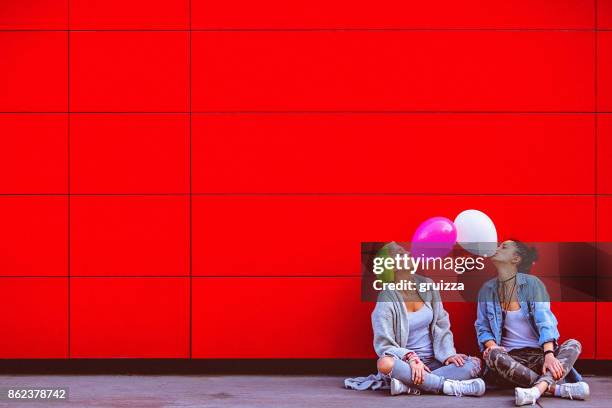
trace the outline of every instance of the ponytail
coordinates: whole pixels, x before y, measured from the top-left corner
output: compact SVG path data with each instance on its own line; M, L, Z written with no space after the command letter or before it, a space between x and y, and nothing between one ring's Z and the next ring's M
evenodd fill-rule
M524 243L518 240L511 239L515 244L517 248L517 253L522 258L518 266L518 272L525 273L530 273L531 268L533 264L537 261L538 255L537 248L533 246L529 247Z

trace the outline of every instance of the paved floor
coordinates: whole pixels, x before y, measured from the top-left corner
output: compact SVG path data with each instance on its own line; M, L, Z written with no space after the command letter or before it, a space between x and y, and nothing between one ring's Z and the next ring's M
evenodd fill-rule
M338 407L363 408L382 407L457 407L457 403L468 404L470 408L487 407L513 407L513 395L511 390L491 392L480 398L463 397L460 401L455 397L426 395L418 396L390 396L387 391L356 391L343 389L343 377L320 376L249 376L173 375L154 376L128 375L32 376L28 375L2 375L0 379L0 390L9 387L69 387L70 399L69 403L46 403L0 402L0 406L13 407L143 407L216 407L222 408L247 407ZM561 407L612 407L612 377L589 377L584 379L591 384L592 397L590 401L573 401L549 398L540 399L544 408Z

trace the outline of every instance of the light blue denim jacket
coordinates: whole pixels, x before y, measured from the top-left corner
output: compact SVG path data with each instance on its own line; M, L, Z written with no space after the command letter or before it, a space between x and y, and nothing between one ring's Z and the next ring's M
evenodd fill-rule
M546 288L540 279L532 275L518 273L516 279L516 294L522 311L527 317L540 345L552 341L556 349L558 344L559 334L557 327L558 322L550 307L550 300ZM477 318L475 323L476 333L480 350L484 351L484 343L493 339L497 344L501 344L502 330L502 310L497 290L497 277L486 282L479 291L478 300ZM573 368L566 378L568 382L581 381L582 376Z

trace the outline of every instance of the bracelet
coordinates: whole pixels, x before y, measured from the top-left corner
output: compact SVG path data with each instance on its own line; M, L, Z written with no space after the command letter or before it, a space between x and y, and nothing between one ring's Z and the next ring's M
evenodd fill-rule
M415 356L417 354L414 352L407 352L402 359L403 360L407 362Z
M409 363L414 360L417 360L418 363L419 359L418 355L414 352L409 352L408 354L407 352L403 359L407 362Z
M547 350L545 351L544 352L544 356L545 358L547 354L550 353L554 355L554 351L552 350Z

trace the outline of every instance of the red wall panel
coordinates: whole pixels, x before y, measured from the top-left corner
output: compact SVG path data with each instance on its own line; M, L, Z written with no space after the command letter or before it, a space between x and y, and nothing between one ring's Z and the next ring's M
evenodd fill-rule
M62 114L0 114L0 135L2 135L2 147L0 151L0 174L4 175L0 180L0 194L15 193L27 194L44 193L66 194L68 187L68 165L67 161L68 153L68 115Z
M609 317L612 313L612 302L598 302L597 305L597 332L596 330L598 348L596 358L602 360L612 360L612 351L609 346L612 342L612 330L609 323Z
M68 0L17 0L15 1L5 0L0 3L0 29L27 29L31 30L54 29L58 30L67 28L68 12Z
M476 319L477 305L475 302L445 302L444 307L449 314L451 325L451 330L453 333L453 340L457 352L471 355L480 356L479 349L474 324Z
M185 196L72 196L71 201L71 249L70 253L71 265L71 275L104 276L189 276L189 197Z
M0 286L4 276L66 276L68 272L67 268L68 258L68 200L66 196L0 196L0 223L2 230L0 237Z
M0 58L0 112L66 112L68 99L67 84L68 79L67 68L68 57L67 52L68 33L64 32L9 32L0 32L0 49L2 49L2 58Z
M612 359L612 351L609 346L612 342L612 328L610 324L610 316L612 312L612 302L597 302L597 326L596 330L597 352L596 359ZM609 244L612 240L612 196L603 196L598 198L597 206L598 212L598 242L608 243L600 249L608 253L610 247ZM610 280L599 281L599 291L605 291L610 290ZM605 300L610 298L609 292L599 293ZM605 273L609 274L610 270L600 271L600 274Z
M397 32L381 31L266 31L248 32L235 31L231 32L194 32L192 36L193 111L305 111L355 110L472 111L593 111L594 40L592 32L504 31L485 32L475 31L401 31Z
M71 330L70 335L72 358L185 358L189 356L189 278L72 278L70 290L71 302Z
M597 40L598 48L597 58L598 64L597 90L598 94L598 111L612 112L612 32L599 31ZM599 113L598 122L598 194L612 194L612 167L608 159L612 153L612 122L611 115ZM609 323L609 318L612 308L612 302L598 302L597 307L597 317L596 338L597 346L596 359L612 359L612 352L609 346L612 342L612 329ZM598 242L612 242L612 197L598 197L597 207L598 221ZM612 0L598 0L598 7L597 12L599 29L612 29ZM598 288L602 292L610 290L610 281L600 281ZM601 250L608 251L610 244L606 244ZM599 273L609 274L608 270L600 270ZM604 300L610 297L605 295Z
M372 347L372 333L370 325L370 315L375 303L360 302L360 278L198 278L193 280L193 358L372 358L376 356ZM227 316L239 316L239 321L232 319Z
M612 31L602 32L604 31L598 33L598 52L597 56L598 62L598 95L598 111L612 112Z
M185 114L78 114L71 117L71 192L79 194L88 193L138 193L142 194L161 193L189 193L189 116Z
M70 76L71 110L83 112L99 111L106 112L188 112L189 92L189 32L180 32L134 31L130 32L70 32L71 45Z
M598 212L597 211L598 218L598 225L597 236L599 242L612 242L612 196L602 196L598 198L597 202Z
M0 358L67 358L68 354L68 278L0 278L0 323L2 327L2 336L0 336Z
M189 0L99 0L95 1L89 0L70 0L70 28L74 30L93 29L189 29Z
M598 144L597 148L598 160L598 172L597 176L598 184L598 194L612 194L612 163L609 158L612 157L612 114L599 114L598 119L597 126Z
M429 217L441 215L453 219L461 210L477 208L485 212L495 220L500 239L516 237L525 241L594 241L595 234L593 222L594 201L592 197L554 196L425 196L397 195L375 196L353 195L302 195L273 196L235 195L231 196L193 196L193 275L214 275L308 276L325 275L358 276L360 272L360 241L408 241L419 224ZM566 214L580 214L580 217L567 217Z
M594 193L594 117L589 115L477 114L370 114L197 114L192 118L193 192L252 193L271 192L294 193L310 192L385 193L392 192L439 193L550 193L581 194Z
M282 29L311 28L524 28L567 28L584 29L594 27L594 5L593 1L573 0L560 2L553 0L516 0L511 2L472 0L458 2L452 0L420 1L385 0L374 3L339 0L332 2L321 0L298 0L289 2L280 0L266 0L255 2L247 0L220 1L192 0L193 27L198 29L257 28Z
M597 23L599 29L612 29L612 0L598 0L597 13L598 21L598 25Z
M595 194L612 194L608 160L611 114L592 115L593 110L611 112L612 34L592 30L612 27L611 0L438 1L433 3L384 0L375 5L338 1L142 1L27 0L0 2L0 30L27 30L0 32L0 134L3 138L0 165L0 222L5 232L0 240L0 305L8 335L0 341L0 358L190 358L374 358L369 317L374 304L360 302L360 241L408 240L419 223L435 214L450 217L467 208L480 208L494 219L501 239L515 236L526 241L594 241L604 241L612 239L612 198ZM612 337L605 318L609 303L553 303L563 339L574 336L583 343L583 358L612 359L606 348ZM447 303L459 351L476 353L473 303ZM240 322L227 323L227 314L241 314ZM190 320L193 324L193 355L189 349Z
M571 338L575 338L581 342L582 348L581 359L595 359L596 323L595 315L597 304L594 302L570 302L564 301L562 302L552 302L551 307L559 322L558 329L561 335L560 342L564 341Z

